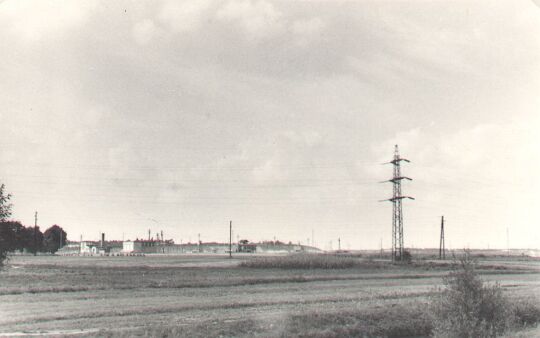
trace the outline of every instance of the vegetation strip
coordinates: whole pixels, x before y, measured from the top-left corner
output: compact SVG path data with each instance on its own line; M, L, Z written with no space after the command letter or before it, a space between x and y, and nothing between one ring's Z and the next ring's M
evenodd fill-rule
M78 319L87 319L101 317L120 317L152 313L153 314L178 313L188 311L205 311L223 309L233 309L253 307L264 307L282 305L301 305L331 303L346 303L379 299L386 300L430 296L433 292L422 292L407 294L400 294L398 293L386 295L365 296L350 298L334 298L307 300L293 300L277 301L255 302L244 302L217 304L181 306L174 306L163 308L156 308L136 310L108 311L92 312L79 315L74 315L69 317L61 316L47 316L33 318L33 322L43 322ZM13 321L7 321L2 324L9 325L17 324L20 322L15 320Z

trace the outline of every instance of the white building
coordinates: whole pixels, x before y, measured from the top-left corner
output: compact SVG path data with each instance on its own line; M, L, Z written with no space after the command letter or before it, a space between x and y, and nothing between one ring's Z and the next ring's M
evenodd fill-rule
M156 253L157 251L158 242L151 240L138 240L132 241L128 240L123 242L123 246L122 253Z

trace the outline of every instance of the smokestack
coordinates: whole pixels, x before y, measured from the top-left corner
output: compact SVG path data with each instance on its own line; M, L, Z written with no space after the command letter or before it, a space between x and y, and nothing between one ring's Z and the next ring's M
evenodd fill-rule
M102 233L101 236L101 248L104 248L105 238L105 233Z

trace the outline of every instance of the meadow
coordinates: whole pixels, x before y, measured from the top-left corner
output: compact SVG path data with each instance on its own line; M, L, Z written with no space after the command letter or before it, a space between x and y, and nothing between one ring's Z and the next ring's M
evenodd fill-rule
M450 262L422 261L407 265L393 265L383 261L354 257L337 260L324 258L314 266L305 267L305 259L291 261L280 257L237 256L230 259L225 256L186 255L179 256L105 257L13 256L7 268L0 273L0 336L48 335L53 336L170 336L203 337L215 336L236 337L250 336L275 337L285 336L312 337L371 336L430 336L429 310L430 296L436 293L449 269ZM538 303L540 292L540 261L529 259L506 261L502 258L479 261L478 271L485 281L498 281L508 297L517 302ZM538 329L533 325L512 335L538 336Z

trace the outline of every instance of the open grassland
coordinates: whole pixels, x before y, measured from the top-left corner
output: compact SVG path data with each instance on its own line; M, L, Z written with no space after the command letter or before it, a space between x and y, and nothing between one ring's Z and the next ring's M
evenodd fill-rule
M321 256L317 264L329 264L326 269L294 265L305 262L305 257L283 258L246 256L229 259L223 256L180 256L112 257L12 257L7 270L0 273L0 336L39 333L55 336L183 336L196 337L219 336L325 336L429 336L430 330L428 301L449 269L449 262L425 262L401 266L351 256L341 261ZM479 270L484 280L499 281L506 295L518 302L536 303L540 294L540 262L532 260L506 263L500 260L480 262Z

